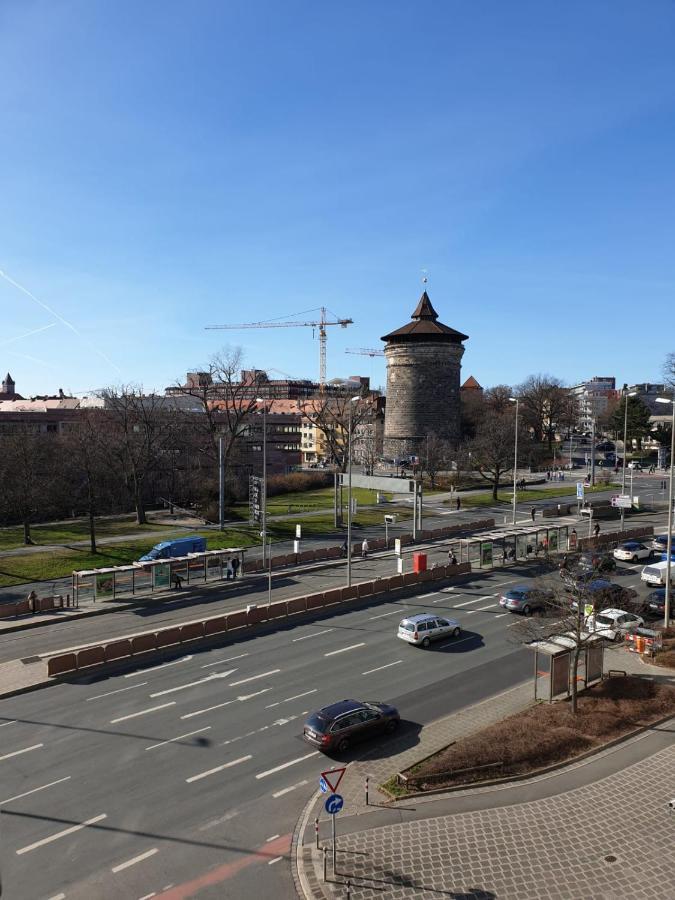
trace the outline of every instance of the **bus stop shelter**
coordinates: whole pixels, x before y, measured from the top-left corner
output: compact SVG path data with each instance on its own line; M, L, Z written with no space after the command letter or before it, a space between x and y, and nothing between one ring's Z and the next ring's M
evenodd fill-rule
M576 643L576 637L565 635L557 635L547 640L535 641L527 645L534 653L534 699L550 701L569 698L571 692L573 660ZM581 635L583 643L580 654L576 676L581 690L602 681L604 657L604 640L601 635L591 634Z
M520 561L567 551L569 542L569 527L565 525L542 525L527 528L487 533L471 538L461 539L457 544L460 563L470 562L473 569L488 569L493 567L510 565Z

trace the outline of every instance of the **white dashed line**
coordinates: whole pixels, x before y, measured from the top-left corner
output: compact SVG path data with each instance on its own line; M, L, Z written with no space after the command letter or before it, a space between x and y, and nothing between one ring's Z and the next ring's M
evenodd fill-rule
M268 861L268 865L272 865L282 860L283 858L284 857L280 856Z
M170 702L159 705L131 714L111 720L110 719L110 724L116 724L125 721L147 714L176 705L176 701L170 701Z
M278 669L274 669L267 672L256 675L230 683L228 687L232 687L247 683L251 681L270 676L278 673L282 670Z
M401 611L397 609L392 611L381 614L375 616L369 617L368 621L370 621L382 618L396 614L400 614Z
M238 670L234 668L221 673L214 673L199 680L149 694L151 699L188 689L197 686L219 679L224 678Z
M125 688L121 688L91 697L86 698L85 702L89 702L123 692L134 689L144 686L148 684L148 682L143 682L141 683L135 684Z
M26 748L8 753L0 757L0 761L14 757L43 747L44 746L43 742Z
M71 779L71 776L67 776L58 780L7 799L0 802L0 806L2 806L48 788Z
M272 797L276 799L289 793L293 791L298 788L302 787L308 784L308 780L305 780L286 788L280 790L272 794Z
M490 594L486 596L482 596L472 600L463 602L464 603L457 604L452 608L457 609L464 607L483 601L490 598Z
M107 818L107 814L102 814L70 827L41 840L33 843L17 850L15 854L21 855L48 844L61 838L77 832L97 823Z
M316 632L293 639L292 642L296 642L301 641L328 633L333 631L333 628L329 628L318 632Z
M158 848L154 848L112 868L112 873L115 874L128 868L158 853Z
M174 661L162 664L149 668L144 668L137 671L125 674L124 677L129 678L147 674L149 672L157 671L169 667L191 660L193 656L189 655Z
M247 755L206 771L190 777L186 779L186 783L192 783L224 770L252 759L252 755Z
M201 666L200 668L205 668L227 663L236 660L246 657L250 654L245 653L236 656L212 662L206 664Z
M268 843L273 841L280 837L280 835L278 834L276 834L266 839L267 844Z
M367 675L400 664L404 660L400 660L363 672L362 675Z
M189 733L184 734L146 747L145 750L152 750L167 745L203 732L211 729L211 726L207 726Z
M467 641L474 640L474 637L466 637L468 638L463 638L459 640L455 640L439 645L439 649L442 649L446 647L452 646L456 646L462 643Z
M324 654L324 657L327 657L340 654L346 652L350 650L359 648L365 646L365 641L357 644L352 645L333 651Z
M285 769L289 767L313 757L319 755L319 751L313 751L303 756L287 762L269 770L259 773L255 776L258 780Z
M11 721L7 721L0 724L0 728L13 724L14 724L18 721L16 720L9 720Z

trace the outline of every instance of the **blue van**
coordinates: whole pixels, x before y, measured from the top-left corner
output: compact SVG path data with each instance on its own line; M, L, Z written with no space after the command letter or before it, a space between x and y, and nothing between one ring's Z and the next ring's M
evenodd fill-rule
M206 539L202 537L197 536L193 537L184 537L162 542L153 547L151 551L139 559L138 562L142 562L186 556L190 553L197 553L206 551Z

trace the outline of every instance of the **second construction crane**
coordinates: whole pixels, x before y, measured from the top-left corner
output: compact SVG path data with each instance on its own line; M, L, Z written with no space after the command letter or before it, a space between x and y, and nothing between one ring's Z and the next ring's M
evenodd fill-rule
M327 311L325 307L305 311L308 312L321 312L318 321L292 321L270 320L258 322L216 326L207 326L205 330L228 330L270 328L311 327L318 330L320 364L319 381L322 390L326 384L326 360L327 326L338 325L344 329L354 321L350 318L337 318L333 320L327 319Z

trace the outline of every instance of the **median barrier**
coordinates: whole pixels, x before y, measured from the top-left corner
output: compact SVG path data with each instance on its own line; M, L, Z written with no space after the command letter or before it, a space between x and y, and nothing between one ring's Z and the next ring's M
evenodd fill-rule
M419 581L419 577L418 573L411 572L402 574L402 582L403 586L407 586L415 584Z
M146 633L131 637L132 655L135 655L146 652L154 651L157 646L155 633Z
M156 634L156 645L158 649L175 645L180 644L181 638L181 630L180 626L175 626L160 630Z
M94 646L77 651L77 666L78 670L92 666L101 664L105 662L105 654L103 646Z
M276 601L268 606L266 609L267 618L268 620L281 618L285 618L287 615L287 605L286 601Z
M389 584L387 590L390 591L402 586L404 583L402 574L398 574L389 577Z
M325 596L323 592L313 594L305 596L306 606L307 610L319 608L325 606Z
M180 642L183 643L202 638L204 637L204 621L199 622L193 622L180 626Z
M308 562L313 561L315 557L315 552L312 550L301 551L297 556L297 563L300 564Z
M373 582L363 582L358 584L357 583L358 596L359 598L373 595Z
M228 631L242 627L247 626L247 615L245 610L228 613L226 617L227 623L227 629Z
M77 662L75 653L67 653L53 657L48 660L48 676L54 676L76 671L77 669Z
M125 658L132 655L131 641L128 639L120 639L109 643L104 646L105 661L108 662Z
M328 590L324 592L324 605L330 605L341 602L343 598L343 588L334 588Z
M358 598L358 588L356 584L341 588L341 603L348 600Z
M422 571L418 575L418 581L423 582L430 581L434 579L434 574L433 576L432 571L427 569Z
M204 622L204 632L205 636L208 636L225 632L227 631L227 617L224 615L209 619Z
M379 550L385 549L385 539L376 539L369 543L370 549L374 551Z
M326 559L335 559L340 557L341 553L341 547L331 547L327 549Z
M246 611L247 625L254 625L263 621L266 617L266 612L265 607L256 605L250 605Z
M287 615L303 612L307 610L306 597L300 597L285 601L286 605Z
M425 529L421 531L419 535L419 539L424 540L431 540L434 536L434 531Z

